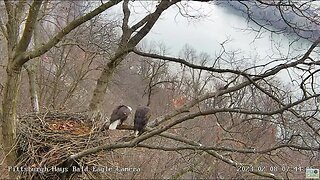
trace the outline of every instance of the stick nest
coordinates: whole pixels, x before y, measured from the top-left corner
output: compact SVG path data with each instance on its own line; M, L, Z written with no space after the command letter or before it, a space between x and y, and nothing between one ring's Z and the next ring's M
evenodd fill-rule
M97 176L92 174L90 171L84 171L76 172L71 168L78 167L84 167L101 166L103 159L105 162L105 152L103 155L103 152L88 156L79 160L74 161L72 165L68 167L64 164L68 157L73 154L89 148L98 146L107 143L109 137L105 135L106 131L103 131L105 127L103 122L92 123L86 115L70 113L63 113L52 112L35 115L36 114L29 114L18 118L18 135L17 148L18 160L17 165L14 170L17 174L19 179L69 179L76 175L77 178L97 178Z

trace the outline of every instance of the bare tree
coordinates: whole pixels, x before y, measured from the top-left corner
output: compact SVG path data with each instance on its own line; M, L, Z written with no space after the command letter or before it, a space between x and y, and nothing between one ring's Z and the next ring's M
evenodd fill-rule
M122 31L120 39L110 52L103 51L102 53L111 55L107 64L103 64L103 70L98 80L88 109L95 114L100 111L104 95L116 71L124 60L138 64L149 81L145 85L150 98L156 84L166 78L167 64L178 64L180 76L173 76L173 86L176 94L169 92L165 95L182 95L175 100L170 112L154 117L141 136L127 140L122 139L116 142L103 143L103 145L83 150L68 157L69 164L86 156L105 150L116 150L126 157L132 156L133 161L126 162L118 156L114 161L118 163L133 163L140 167L144 165L151 170L149 177L161 178L163 174L167 178L255 178L259 177L278 179L304 176L299 168L294 168L299 163L317 168L319 157L320 126L318 101L320 94L317 80L319 76L318 48L320 40L318 35L306 39L312 40L306 51L300 51L293 57L288 55L274 58L269 62L250 63L236 56L237 52L229 52L221 42L222 53L213 58L205 54L198 54L189 46L180 57L174 57L163 53L149 52L136 48L137 44L147 35L162 13L171 6L176 4L180 10L188 10L188 1L179 4L175 1L160 1L152 12L133 25L129 26L130 11L129 6L130 2L125 0L122 7L123 12ZM7 26L2 26L3 32L7 39L8 53L7 80L5 86L3 100L3 139L8 165L13 166L16 158L14 151L10 151L15 141L15 132L16 102L22 66L31 59L38 57L48 52L52 59L60 55L60 59L52 60L51 65L57 68L49 79L53 78L57 85L52 87L52 97L45 96L51 104L64 104L68 100L56 100L59 93L59 82L71 82L69 90L64 97L70 100L78 83L88 71L88 64L80 64L79 71L68 71L74 64L69 63L66 54L75 49L68 47L74 36L66 36L74 30L82 24L121 1L109 1L98 8L70 22L55 36L42 46L28 49L39 10L42 2L36 1L31 4L21 38L19 38L19 24L23 19L23 8L29 9L23 2L6 2L6 11L8 15ZM294 24L282 15L291 8L300 18L318 22L306 8L309 3L301 4L299 2L279 3L259 1L251 2L233 2L240 4L250 17L261 29L254 29L259 35L262 28L275 33L284 32L270 29L269 24L260 23L265 19L255 20L252 3L260 10L270 7L282 17L276 20L282 20L294 30L309 29L309 24ZM295 85L294 90L283 85L276 75L286 70L290 75L290 81ZM97 41L81 46L80 39L76 47L90 56L99 52L92 52L91 46L97 47L102 43ZM143 59L142 65L133 59L124 59L131 52ZM155 167L164 167L164 171L159 172L151 171ZM123 130L132 130L132 126L127 126ZM165 87L158 86L159 90L165 91ZM75 79L70 81L62 76ZM63 48L55 49L60 44ZM138 176L134 173L131 178ZM154 154L155 160L151 161ZM123 64L129 66L129 62ZM133 151L134 157L129 151ZM123 176L114 175L118 178Z
M146 133L132 141L115 144L110 144L90 149L71 156L70 159L76 159L103 149L115 149L127 147L141 147L150 149L182 153L187 152L181 156L186 159L191 154L196 155L194 159L190 158L194 163L183 166L179 160L180 170L174 177L189 178L194 177L205 178L195 172L196 168L203 167L201 162L202 158L197 152L191 153L186 150L198 150L213 158L213 165L209 168L214 169L219 167L229 174L217 170L208 175L214 178L236 178L240 176L244 178L253 178L248 172L259 176L277 179L284 178L303 177L303 171L297 167L297 159L288 158L300 154L298 159L306 164L305 166L316 166L317 152L319 148L319 118L317 100L320 94L317 90L315 80L318 70L311 68L320 64L316 59L318 53L317 48L320 41L317 36L311 43L307 50L294 57L275 58L272 62L280 62L270 67L270 62L264 63L258 65L246 63L244 59L240 60L232 53L225 51L216 58L217 63L213 66L193 62L187 57L178 58L134 49L134 53L153 61L157 59L179 63L184 67L206 72L212 75L214 83L219 82L217 86L203 93L195 94L195 98L190 100L183 106L163 116L156 117ZM274 76L286 70L292 75L297 71L304 75L294 79L292 78L292 82L298 82L299 92L294 92L285 86ZM147 140L157 135L168 138L176 143L152 144ZM197 76L192 76L195 87L199 81ZM284 8L287 4L269 5ZM259 25L275 33L264 24ZM226 62L232 65L218 66ZM203 104L207 108L201 109L199 104ZM260 2L262 7L266 6L265 2ZM174 130L175 135L166 131ZM297 5L290 4L295 9ZM209 140L213 135L215 140ZM304 18L310 18L306 14ZM198 130L194 134L194 128ZM220 163L225 162L227 166ZM216 102L220 105L215 106ZM185 129L180 131L176 129ZM203 130L203 134L199 133Z
M147 15L139 21L130 27L128 23L129 23L130 14L130 10L128 6L129 1L125 0L123 4L123 15L124 15L122 24L121 29L122 27L122 34L121 39L115 52L108 63L104 68L97 82L97 85L94 91L92 99L89 106L89 111L95 114L100 111L100 107L102 102L103 102L103 98L109 83L113 76L114 71L128 53L132 51L135 47L149 32L159 18L163 11L167 10L171 6L179 2L179 0L167 1L161 1L156 7L155 11Z
M8 53L7 54L8 58L7 71L7 78L3 98L2 106L3 110L2 121L2 129L4 149L7 155L6 158L8 165L14 165L16 160L16 152L13 150L16 138L16 110L17 98L20 82L20 76L22 67L26 62L43 54L49 50L59 42L64 36L77 27L107 9L120 2L115 0L102 4L97 8L83 16L82 16L71 22L67 25L51 39L43 45L32 50L28 49L30 43L33 35L34 30L42 3L42 1L35 1L31 3L29 9L27 3L24 1L14 2L16 1L5 1L5 12L7 16L7 20L6 25L1 24L2 33L6 37ZM20 38L20 23L22 22L24 15L24 9L28 9L26 21ZM10 177L13 178L14 176L12 172L10 172Z

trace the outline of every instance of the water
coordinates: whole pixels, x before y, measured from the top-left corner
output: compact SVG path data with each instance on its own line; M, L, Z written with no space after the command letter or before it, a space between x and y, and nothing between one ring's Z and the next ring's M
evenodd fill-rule
M195 49L198 53L203 52L209 54L213 62L224 50L225 52L216 67L244 70L253 66L262 66L250 70L249 73L262 73L270 68L280 64L294 61L302 57L304 53L310 47L311 42L299 38L293 34L275 34L261 28L233 10L213 3L190 2L184 1L183 4L186 10L185 12L181 7L173 6L164 12L141 44L148 42L155 42L163 45L167 48L166 55L178 57L181 56L181 50L187 45ZM128 3L131 10L130 24L137 22L149 12L154 10L157 1L136 1ZM283 70L275 76L285 84L298 90L302 78L308 75L296 69L290 69L289 71ZM111 14L112 17L122 13L121 4L116 6ZM180 12L185 13L198 18L187 18L182 16ZM318 58L317 53L312 57ZM122 16L117 16L120 20Z
M146 38L147 41L154 41L165 45L169 50L167 55L174 56L178 56L182 48L187 44L193 47L198 52L204 52L208 54L214 59L222 52L222 42L224 48L229 54L224 56L224 61L221 61L221 67L227 68L231 68L245 69L250 66L269 64L251 71L250 73L260 73L276 65L297 60L310 47L311 42L301 39L294 35L271 33L265 30L261 29L255 24L240 16L236 13L230 13L230 9L218 5L198 2L185 2L192 6L193 10L188 9L190 14L201 16L200 18L190 18L182 17L177 7L172 7L163 13L160 20L155 25ZM293 85L293 79L300 81L302 74L296 70L282 71L275 76L285 83Z

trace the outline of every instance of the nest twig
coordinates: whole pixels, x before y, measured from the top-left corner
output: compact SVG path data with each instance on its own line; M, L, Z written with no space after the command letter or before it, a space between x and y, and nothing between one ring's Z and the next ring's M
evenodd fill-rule
M76 161L72 165L72 167L64 167L63 163L70 155L92 147L98 146L110 141L109 136L105 135L106 131L102 132L100 127L105 123L99 122L92 123L86 115L71 113L50 113L36 114L31 114L19 117L18 128L18 145L17 149L18 153L18 160L17 165L15 170L20 178L25 179L68 179L77 174L79 178L81 177L92 178L92 172L88 171L73 171L72 168L79 167L99 166L101 160L105 159L103 154L99 154L91 155Z

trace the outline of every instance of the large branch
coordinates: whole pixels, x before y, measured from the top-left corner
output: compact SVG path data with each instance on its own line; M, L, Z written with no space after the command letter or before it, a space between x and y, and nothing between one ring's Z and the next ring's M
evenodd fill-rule
M209 98L216 97L220 96L227 93L233 92L251 84L254 82L276 74L282 70L294 67L300 64L304 64L306 59L308 59L310 55L320 42L320 36L310 47L304 55L299 59L293 62L285 64L281 64L270 69L259 75L255 75L255 77L235 86L225 89L221 89L214 92L208 93L186 104L179 109L159 117L149 124L151 127L155 127L165 121L182 113L186 112L197 103ZM218 69L211 67L207 67L193 64L183 59L155 54L150 53L142 52L134 48L133 52L139 55L152 58L166 60L174 62L183 64L191 68L204 70L212 72L223 73L232 73L245 76L247 78L254 75L248 74L242 71L233 70L229 69Z
M219 151L225 151L241 153L247 153L256 154L254 153L264 154L278 149L285 148L291 148L295 149L316 151L320 149L320 147L305 147L294 145L288 145L286 144L263 150L258 151L253 149L237 149L222 147L210 147L201 145L201 146L196 142L179 136L172 134L164 133L160 136L166 137L170 139L185 143L190 145L190 146L168 147L143 144L138 144L137 147L166 151L172 151L176 152L182 150L198 150L203 151L226 163L235 167L254 167L254 165L250 164L237 162L233 160L229 159L218 153L216 152ZM252 169L254 168L250 168L248 169L250 173L255 174L262 177L266 177L274 179L283 179L280 177L278 177L271 173L263 172Z
M319 147L308 147L296 145L288 144L284 144L270 148L261 150L251 149L241 149L225 147L207 146L202 145L200 146L191 146L193 145L186 146L170 147L162 146L158 146L140 143L136 146L138 147L142 147L150 149L156 149L166 151L172 151L193 150L200 150L204 151L207 150L218 151L233 152L247 154L264 154L269 153L276 150L285 148L292 149L308 151L317 151L320 149L320 145ZM181 141L182 140L175 138L180 136L175 135L175 137L174 138L164 133L163 133L159 135L163 137L167 137L170 139L175 140L181 142ZM190 141L192 140L187 140Z
M134 49L133 52L141 56L146 57L157 59L160 59L178 63L182 64L194 69L204 70L212 72L221 73L232 73L242 75L251 76L255 76L242 71L235 70L229 69L223 69L211 67L201 66L203 65L197 65L189 62L184 59L167 56L161 55L156 54L152 53L143 52L136 49Z
M8 20L7 19L6 28L6 32L8 45L8 49L11 51L13 51L16 41L16 37L15 18L14 13L13 2L11 1L4 1L5 5L6 12Z
M24 0L19 0L19 1L16 6L15 11L15 15L16 21L20 24L23 20L22 18L25 14L25 7L28 5L26 1Z
M254 81L249 77L246 78L258 89L269 97L271 98L279 104L284 107L286 106L286 105L273 95L265 90L264 88L260 86ZM314 133L318 135L319 137L320 135L317 129L309 123L306 119L306 118L301 117L299 113L294 110L295 109L288 108L287 110L289 111L298 118L305 122L306 124L306 125L314 131ZM302 103L300 102L304 100L303 99L300 101L298 101L294 104L298 105L296 104ZM317 97L319 96L315 96L316 94L311 97Z
M206 150L204 146L201 144L195 141L169 133L164 133L160 135L162 135L165 137L193 146L193 150L199 148L199 150L202 150L210 155L230 165L235 167L248 166L252 166L251 164L241 163L235 161L227 158L220 154L214 150ZM250 169L249 172L257 175L262 177L266 177L274 179L283 179L279 177L278 177L271 173L267 173L259 171L252 169ZM139 143L138 147L140 145ZM201 149L202 148L204 149Z
M217 151L227 151L245 153L262 153L271 151L275 150L279 148L285 147L302 148L299 146L295 146L291 145L285 146L280 146L275 148L271 148L266 150L258 151L250 149L236 149L228 148L206 147L199 143L194 141L171 133L165 132L158 134L161 136L190 145L190 146L172 148L168 147L160 147L143 144L138 144L147 138L146 134L144 134L140 137L136 138L129 142L119 142L115 144L109 144L93 148L88 149L79 153L69 156L69 161L75 160L83 157L90 154L103 150L118 149L125 148L140 147L152 149L159 149L168 151L187 150L201 150L205 152L226 163L235 167L244 166L251 166L253 165L238 162L231 160L216 152ZM274 174L261 172L254 170L250 170L249 172L263 177L267 177L275 179L281 179L273 175ZM132 130L134 127L126 126L120 126L119 130L120 129ZM147 130L151 130L149 127ZM314 149L316 148L311 148Z
M42 0L35 0L32 4L29 10L28 16L26 22L23 34L17 46L16 50L15 55L17 55L20 53L25 51L29 45L31 40L32 35L35 28L38 15L40 8L42 4Z
M9 51L13 51L16 46L17 41L18 37L19 29L21 21L22 23L22 18L25 13L24 12L26 5L26 1L22 0L18 0L20 1L16 3L17 2L10 1L6 0L8 1L4 1L6 9L6 13L8 17L7 23L6 25L6 29L3 27L1 27L2 31L5 31L4 34L6 36L8 43L8 48L11 50Z
M8 40L8 35L6 27L5 27L2 19L0 16L0 28L2 33L4 37Z
M148 57L156 59L168 60L169 61L183 64L191 68L196 69L205 70L210 72L223 73L232 73L242 75L246 77L255 76L257 77L252 79L254 81L270 76L274 75L280 71L284 69L287 69L291 67L294 67L300 64L303 64L306 59L309 58L310 55L320 42L320 36L310 47L307 51L300 59L290 63L285 64L281 64L272 68L268 70L264 73L259 75L252 75L247 73L243 71L234 70L230 69L223 69L198 65L190 63L184 59L167 56L150 53L143 52L136 49L133 50L133 52L139 55L144 57Z
M51 40L42 46L30 52L26 52L17 57L17 61L16 63L21 66L26 62L29 60L39 56L47 52L48 51L59 42L61 41L63 37L67 35L70 32L82 24L96 16L104 11L109 8L121 2L121 0L111 0L104 4L103 4L95 9L89 13L75 20L70 23L53 37Z
M149 32L153 26L157 21L162 13L164 11L172 5L182 0L173 0L169 1L165 0L162 0L155 11L151 14L147 16L149 18L147 22L145 24L139 31L139 32L134 35L129 41L128 43L130 47L133 47L137 45ZM144 21L144 20L145 19L141 20Z
M205 110L207 111L198 112L190 114L184 116L174 120L168 123L164 126L158 127L147 133L154 134L159 134L181 123L194 118L204 116L210 115L222 112L237 113L239 113L251 115L261 115L270 116L283 113L285 111L289 111L290 108L296 105L308 100L312 98L315 98L320 96L320 94L316 94L316 95L305 98L289 104L278 109L273 111L254 111L242 109L228 108L224 108Z
M129 0L124 0L122 7L123 13L122 31L122 34L120 42L120 48L122 49L126 48L125 46L128 41L130 38L132 34L132 32L129 28L128 24L129 22L129 18L131 13L129 8L128 5Z
M6 12L8 16L8 18L7 16L9 22L14 21L14 10L13 5L12 3L14 2L7 0L4 1L5 5Z
M144 25L152 16L152 14L150 14L146 16L130 28L132 31L136 31L136 30Z
M129 28L128 24L130 15L131 13L129 8L128 5L129 0L124 0L123 5L123 13L124 15L122 24L122 28L123 34L129 33L128 32Z
M129 142L125 142L113 144L109 144L96 147L88 149L70 156L70 160L74 159L78 159L88 155L91 154L96 153L102 150L113 149L132 147L136 146L137 144L150 138L156 135L158 135L169 129L174 126L188 120L203 116L209 115L221 112L231 112L247 114L270 115L268 116L275 114L280 113L297 104L312 98L313 97L309 97L291 104L277 110L269 112L268 111L264 112L260 111L252 111L239 109L225 108L217 109L213 109L201 112L198 112L181 117L171 122L164 126L154 128L150 128L149 131L136 138ZM200 146L199 142L197 145Z

